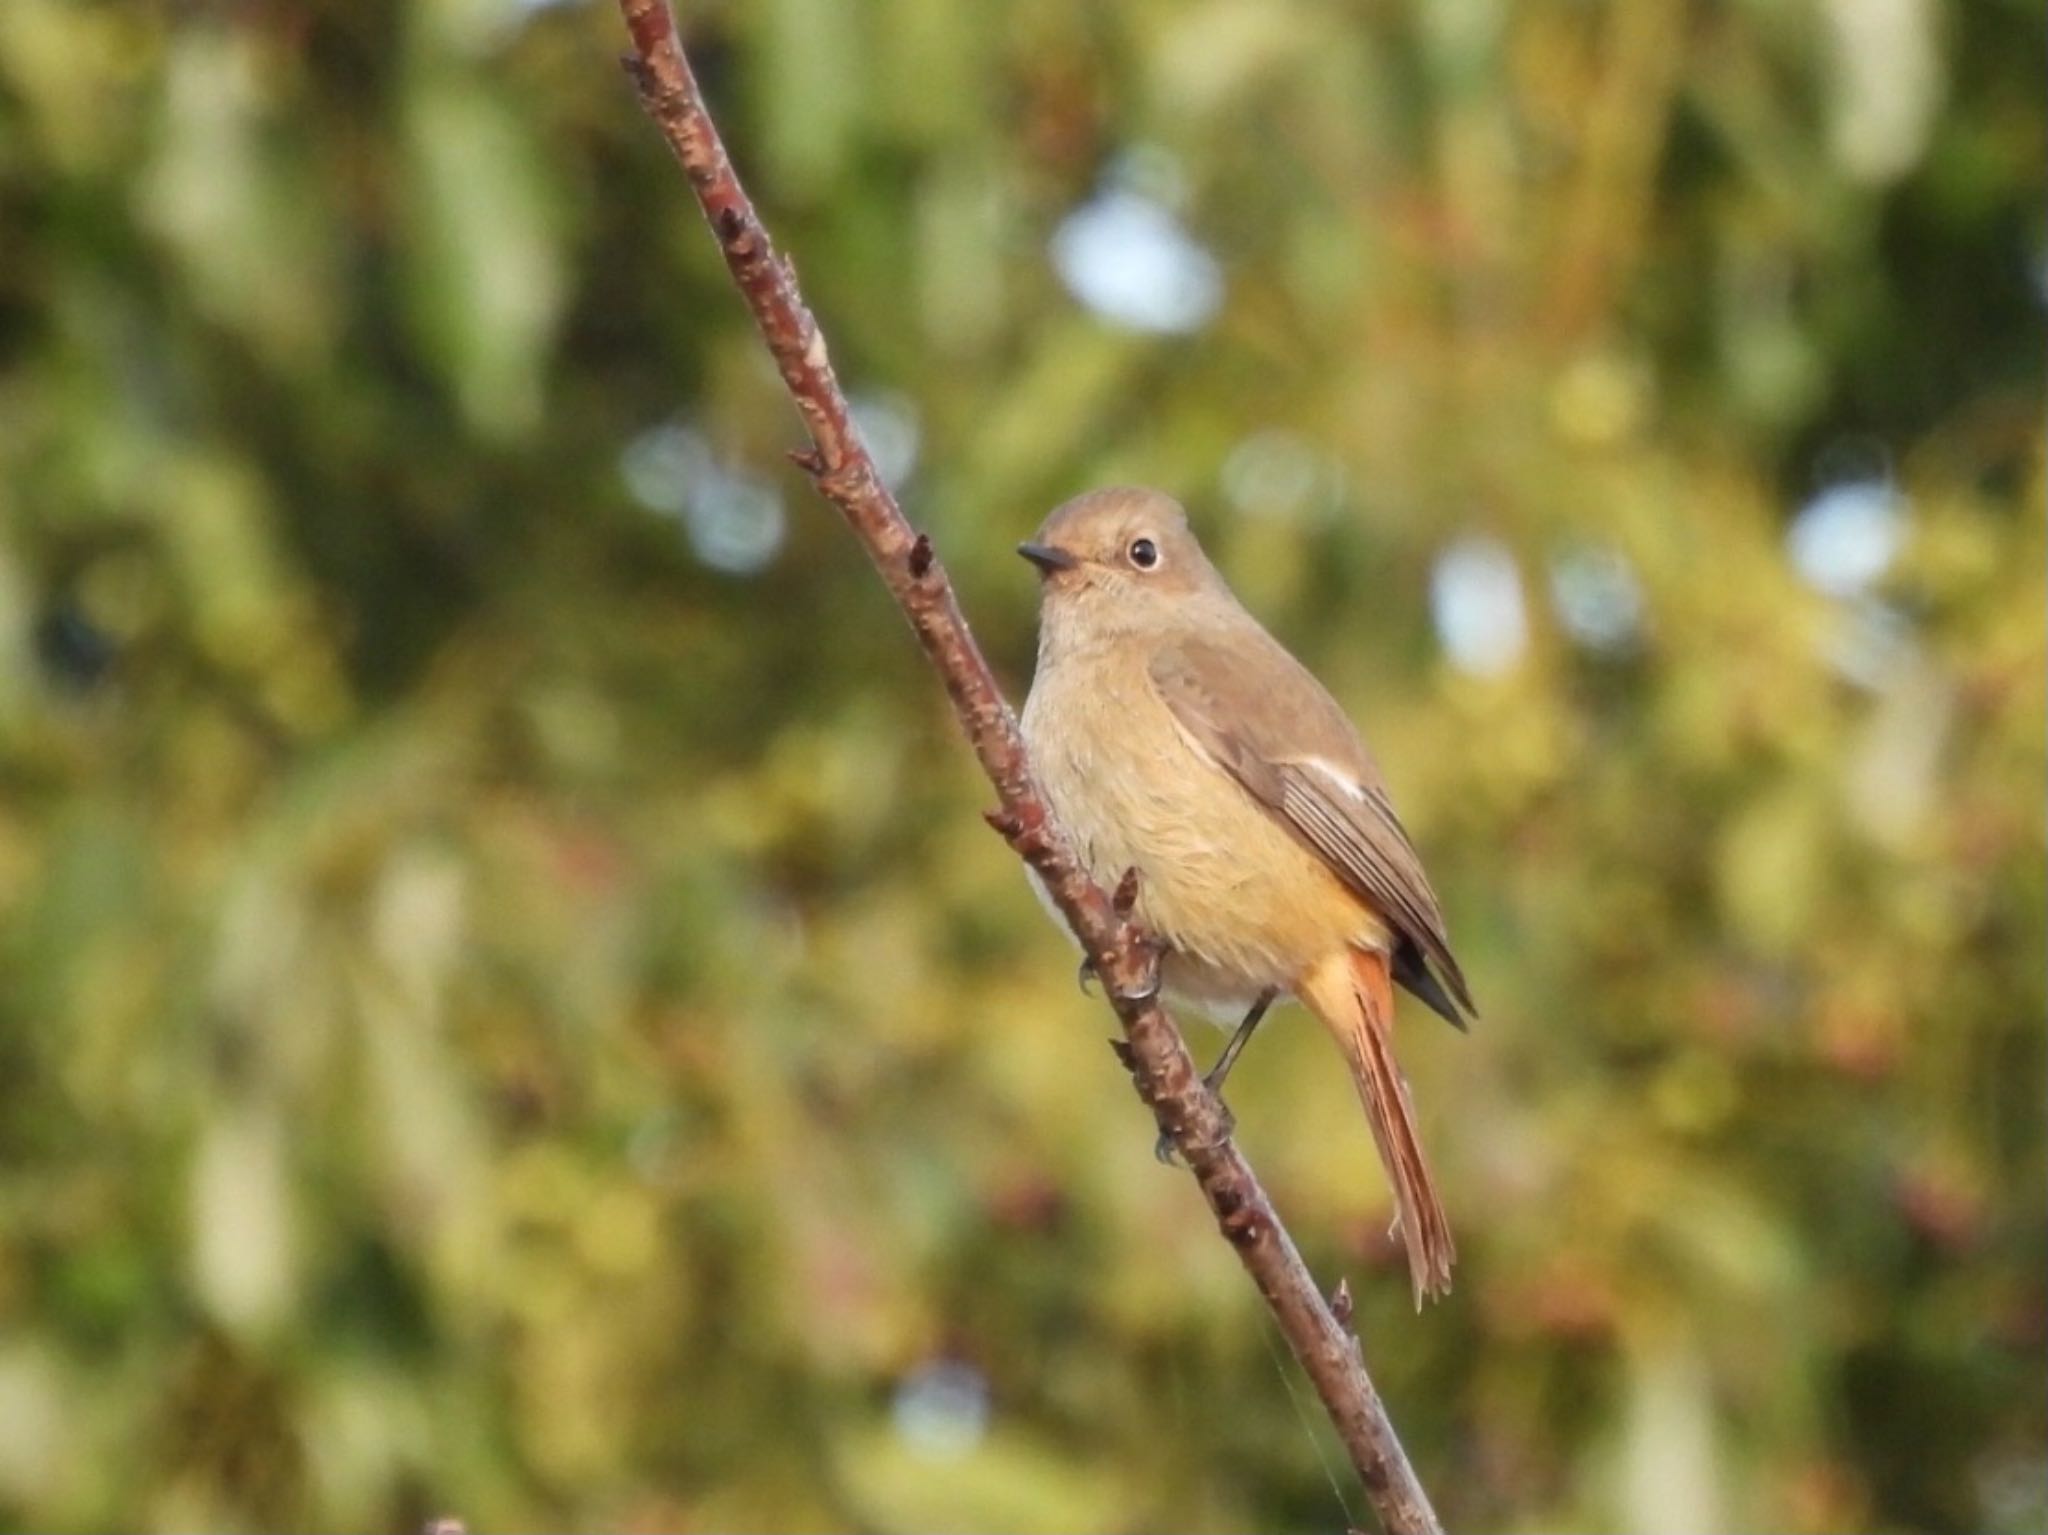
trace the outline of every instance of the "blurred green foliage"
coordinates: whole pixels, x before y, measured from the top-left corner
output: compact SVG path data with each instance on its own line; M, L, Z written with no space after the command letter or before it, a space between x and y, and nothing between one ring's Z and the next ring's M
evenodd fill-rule
M930 677L850 542L779 457L799 433L673 168L619 75L609 7L461 0L163 5L5 0L0 34L0 1522L44 1529L396 1529L448 1510L479 1528L1100 1530L1337 1528L1342 1465L1190 1185L1150 1161L1151 1131L1007 852ZM1021 691L1031 656L1034 583L1007 551L1057 498L1129 478L1182 493L1241 591L1365 719L1446 902L1486 1016L1464 1040L1412 1009L1405 1051L1465 1256L1450 1303L1412 1316L1367 1136L1326 1041L1287 1013L1232 1084L1244 1140L1322 1275L1351 1274L1368 1354L1448 1523L1467 1530L2020 1531L2048 1511L2044 990L2041 17L2029 4L1202 0L1186 5L771 0L690 7L690 41L735 151L999 666ZM1222 278L1174 333L1117 323L1063 286L1054 233L1114 192ZM1431 596L1493 637L1462 667ZM1847 557L1809 503L1848 486Z

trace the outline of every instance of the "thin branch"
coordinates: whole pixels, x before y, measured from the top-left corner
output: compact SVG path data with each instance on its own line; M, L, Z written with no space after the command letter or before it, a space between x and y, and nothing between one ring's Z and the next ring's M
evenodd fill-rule
M1036 788L1017 723L958 606L929 538L914 532L880 476L850 417L821 332L734 173L679 42L668 0L618 0L636 52L625 61L645 105L680 162L813 441L813 448L792 455L851 526L940 674L959 721L999 800L988 820L1037 874L1086 951L1126 1036L1113 1043L1143 1097L1193 1173L1221 1229L1254 1280L1321 1399L1386 1530L1393 1535L1441 1535L1441 1527L1410 1465L1348 1328L1349 1293L1339 1287L1342 1322L1326 1304L1262 1187L1233 1143L1221 1105L1205 1088L1178 1031L1160 1004L1156 944L1127 917L1136 886L1129 875L1114 899L1085 876Z

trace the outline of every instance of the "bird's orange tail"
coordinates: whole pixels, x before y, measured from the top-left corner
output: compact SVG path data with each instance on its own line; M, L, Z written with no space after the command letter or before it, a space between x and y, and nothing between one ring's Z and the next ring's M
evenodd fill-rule
M1313 969L1297 986L1297 994L1329 1027L1345 1053L1393 1191L1418 1309L1425 1298L1449 1292L1456 1247L1415 1125L1412 1102L1392 1048L1393 994L1386 956L1375 952L1348 950Z

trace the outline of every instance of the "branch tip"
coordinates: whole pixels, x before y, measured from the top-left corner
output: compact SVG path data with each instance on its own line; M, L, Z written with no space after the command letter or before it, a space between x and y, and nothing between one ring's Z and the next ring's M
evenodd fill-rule
M1341 1277L1328 1299L1328 1303L1333 1317L1340 1327L1349 1329L1354 1315L1354 1302L1348 1283L1348 1278Z

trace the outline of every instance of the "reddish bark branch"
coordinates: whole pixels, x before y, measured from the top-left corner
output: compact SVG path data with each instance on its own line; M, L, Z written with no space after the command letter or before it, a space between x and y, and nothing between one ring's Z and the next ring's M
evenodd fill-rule
M626 60L646 108L678 157L814 444L792 455L853 528L940 675L961 725L1000 802L988 819L1039 876L1086 951L1125 1032L1117 1047L1141 1094L1190 1167L1219 1225L1261 1292L1334 1423L1384 1527L1394 1535L1442 1535L1440 1526L1399 1442L1348 1327L1349 1293L1340 1286L1341 1321L1326 1304L1258 1180L1231 1140L1229 1125L1158 999L1156 956L1150 939L1080 869L1035 787L1017 722L967 625L929 539L914 532L874 467L836 380L823 336L733 171L679 43L668 0L618 0L636 52Z

